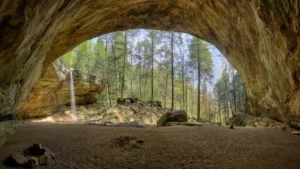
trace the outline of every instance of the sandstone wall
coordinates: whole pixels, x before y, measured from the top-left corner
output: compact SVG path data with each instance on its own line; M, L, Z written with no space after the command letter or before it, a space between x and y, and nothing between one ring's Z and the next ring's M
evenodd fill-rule
M69 70L58 60L57 60L47 68L35 84L28 96L14 115L17 118L32 118L43 117L51 115L59 111L60 107L70 106L71 99L70 88L70 77ZM73 72L74 86L75 97L75 101L77 105L86 105L98 103L97 102L96 94L99 94L105 90L104 84L97 84L93 81L84 80L84 78L77 72Z

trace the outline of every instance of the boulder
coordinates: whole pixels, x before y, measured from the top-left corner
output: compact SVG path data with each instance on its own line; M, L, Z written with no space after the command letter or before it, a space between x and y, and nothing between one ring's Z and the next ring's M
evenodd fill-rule
M292 131L291 134L294 135L300 135L300 131Z
M252 116L248 114L242 113L235 113L234 116L229 119L230 123L236 126L244 126L261 127L266 127L270 126L273 127L278 126L282 126L283 124L283 123L272 120L268 118L262 117L258 117Z
M54 159L55 161L55 157L54 154L50 152L48 152L44 153L41 157L40 155L39 160L40 165L46 165L50 164Z
M157 127L164 126L166 126L167 122L187 122L187 113L183 110L179 110L177 111L169 111L163 114L157 122Z
M13 154L12 154L10 158L11 158L12 165L16 165L15 164L19 165L23 165L27 164L28 160L28 158L26 158L22 152L17 152Z
M39 165L39 158L35 157L30 157L28 160L27 165L32 168Z
M41 165L47 165L54 160L55 160L55 156L54 155L49 149L44 147L40 144L35 143L31 146L30 146L27 148L25 150L14 153L8 157L7 164L11 166L13 166L18 165L16 166L30 167L32 168Z

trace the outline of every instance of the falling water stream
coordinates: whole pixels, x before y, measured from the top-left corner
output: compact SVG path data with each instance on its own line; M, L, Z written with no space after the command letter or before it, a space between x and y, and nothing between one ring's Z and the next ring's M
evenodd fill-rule
M72 121L75 122L77 121L76 110L75 96L74 89L74 83L73 79L72 70L70 70L70 82L71 98L71 111Z

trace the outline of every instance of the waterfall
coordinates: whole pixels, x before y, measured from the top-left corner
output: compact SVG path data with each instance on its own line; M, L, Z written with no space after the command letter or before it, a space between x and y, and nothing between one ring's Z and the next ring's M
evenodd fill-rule
M77 115L76 110L75 96L74 89L74 83L73 79L72 70L70 70L70 82L71 98L71 112L72 120L73 122L77 121L77 120L76 113Z

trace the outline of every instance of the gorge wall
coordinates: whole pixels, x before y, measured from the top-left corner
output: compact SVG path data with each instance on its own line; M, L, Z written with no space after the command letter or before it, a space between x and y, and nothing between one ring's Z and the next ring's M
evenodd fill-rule
M277 120L289 122L291 124L300 125L300 62L299 51L300 47L299 12L300 1L296 0L163 0L101 0L87 1L83 0L35 1L4 0L0 2L0 115L14 114L26 97L39 77L54 60L80 43L93 37L114 31L137 28L146 28L184 32L194 35L215 45L239 72L246 86L248 95L247 106L247 112L257 116L267 116Z
M20 119L35 118L49 116L59 112L60 109L66 106L70 107L71 103L70 86L70 74L68 69L63 65L62 61L58 59L45 70L37 81L26 99L22 103L20 107L14 115L15 118ZM94 76L88 78L84 78L78 71L73 71L74 88L76 105L91 105L97 103L96 95L101 93L105 90L105 86L101 83L97 82Z

